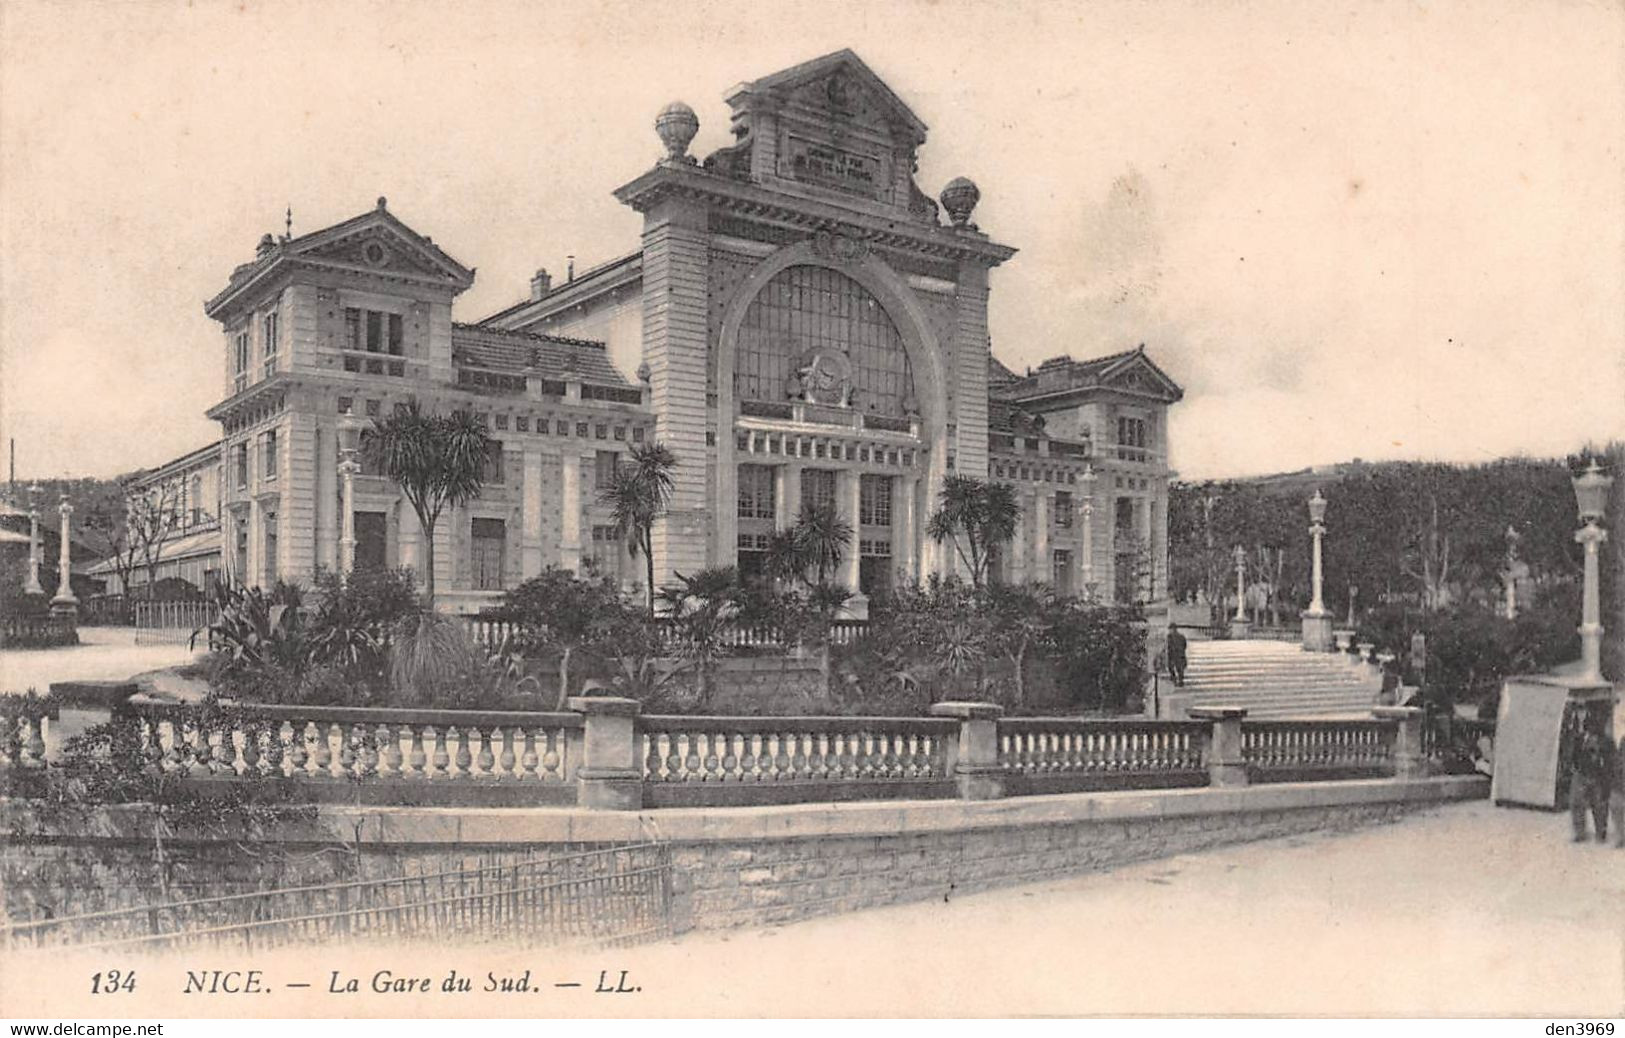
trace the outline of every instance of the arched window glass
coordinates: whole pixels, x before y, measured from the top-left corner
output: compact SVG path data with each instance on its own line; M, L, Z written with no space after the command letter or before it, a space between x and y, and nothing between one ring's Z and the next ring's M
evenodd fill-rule
M900 333L879 301L860 284L836 270L813 266L791 266L774 276L748 306L739 332L735 370L735 392L740 400L783 402L803 395L825 404L846 404L864 413L902 417L915 408L912 372Z

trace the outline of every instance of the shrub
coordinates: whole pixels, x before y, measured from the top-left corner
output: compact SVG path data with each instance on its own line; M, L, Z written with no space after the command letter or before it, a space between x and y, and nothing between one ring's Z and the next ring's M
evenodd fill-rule
M403 621L419 616L424 611L411 570L356 570L347 579L326 570L318 573L316 586L321 602L307 624L308 656L310 665L336 668L349 680L377 687L385 686L387 655L391 632Z

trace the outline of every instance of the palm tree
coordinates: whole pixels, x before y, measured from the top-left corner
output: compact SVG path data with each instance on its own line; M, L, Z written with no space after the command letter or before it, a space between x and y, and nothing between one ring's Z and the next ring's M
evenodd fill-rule
M655 520L665 513L673 487L672 470L678 461L672 451L656 441L636 446L630 451L630 464L617 467L609 485L600 492L600 500L610 506L620 536L625 538L630 555L635 558L641 553L646 561L648 613L653 617L656 597L652 551L652 530Z
M1000 545L1010 540L1021 512L1012 487L965 476L948 476L943 483L938 510L930 516L925 530L938 543L950 540L971 572L973 586L983 586L989 562Z
M398 484L414 510L424 534L426 605L432 610L435 596L435 526L447 505L455 508L480 495L491 453L501 447L470 412L455 412L450 415L425 414L414 401L407 408L370 427L363 433L362 450L383 474Z
M851 545L853 533L853 526L830 506L826 505L822 507L808 506L802 512L793 531L796 557L801 561L797 571L804 573L810 567L816 574L816 579L808 582L813 586L827 585L829 575L837 570Z

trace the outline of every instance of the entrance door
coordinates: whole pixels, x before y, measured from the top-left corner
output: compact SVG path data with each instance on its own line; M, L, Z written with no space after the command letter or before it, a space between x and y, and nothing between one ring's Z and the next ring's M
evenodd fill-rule
M360 570L364 569L379 570L387 567L386 539L386 514L381 512L358 512L354 513L355 550L354 568Z

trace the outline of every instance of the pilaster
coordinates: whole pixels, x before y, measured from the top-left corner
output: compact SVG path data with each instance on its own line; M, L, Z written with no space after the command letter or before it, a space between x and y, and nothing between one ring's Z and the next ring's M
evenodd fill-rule
M577 452L567 450L561 458L561 502L560 507L561 529L559 551L559 567L572 572L580 573L582 560L581 483L582 458Z
M522 458L520 557L520 576L522 580L538 576L543 568L543 475L542 454L539 448L533 446L525 448Z
M656 438L670 448L677 458L667 515L656 523L652 536L656 583L669 583L675 571L692 572L706 567L711 514L706 497L706 467L711 453L706 444L707 416L706 396L709 325L707 292L709 259L705 209L701 205L670 197L653 206L646 214L643 238L643 355L650 372L651 405L656 417ZM719 416L719 434L731 436L731 416Z
M986 479L988 469L987 424L987 374L989 346L987 316L989 270L980 260L966 258L960 262L955 298L955 321L952 348L953 361L949 375L955 386L955 400L951 420L957 424L957 436L950 439L950 449L956 454L954 474Z

